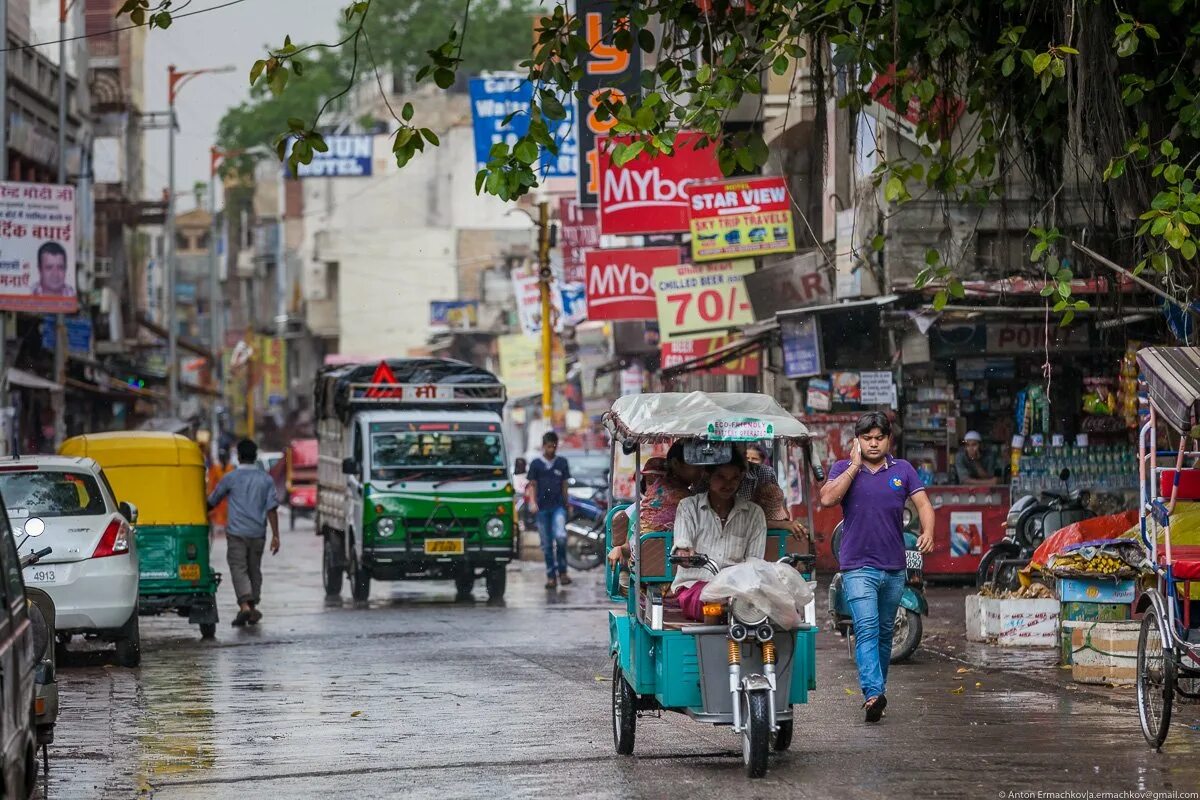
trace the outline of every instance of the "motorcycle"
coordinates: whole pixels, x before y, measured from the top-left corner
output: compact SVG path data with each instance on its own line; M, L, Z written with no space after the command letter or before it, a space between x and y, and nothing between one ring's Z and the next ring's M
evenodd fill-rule
M906 581L895 621L890 663L900 663L910 658L919 645L923 634L922 616L928 616L928 603L924 592L923 569L923 556L917 547L917 535L914 531L916 516L911 506L906 506L904 519L905 529ZM829 611L834 629L845 639L850 657L855 658L855 649L852 617L843 585L844 574L839 571L832 579L829 589ZM835 556L839 553L843 526L840 521L833 534L832 545Z
M1078 489L1070 490L1068 484L1071 472L1066 468L1058 475L1064 484L1064 493L1043 491L1039 497L1031 494L1022 496L1013 503L1007 515L1005 537L990 548L981 559L977 572L976 583L981 587L986 585L997 591L1014 590L1020 587L1019 573L1031 560L1034 553L1047 536L1070 524L1096 516L1086 506L1089 496L1087 492Z
M43 748L43 767L48 770L46 747L54 741L55 726L58 714L58 690L56 680L55 627L55 606L48 594L41 589L27 586L25 592L34 633L34 650L37 663L34 673L35 695L33 711L37 744ZM46 547L41 550L27 554L20 559L21 569L34 565L52 552L52 548Z
M572 569L584 571L593 569L604 563L606 554L605 549L605 522L608 506L604 490L595 490L586 498L573 487L569 491L569 501L568 520L566 525L567 535L567 562Z

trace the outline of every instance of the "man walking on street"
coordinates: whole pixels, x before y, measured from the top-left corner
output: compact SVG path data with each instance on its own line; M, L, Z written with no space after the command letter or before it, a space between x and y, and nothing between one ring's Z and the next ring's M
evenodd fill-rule
M925 554L933 550L934 510L911 463L890 456L891 422L881 412L867 412L855 424L851 458L836 461L819 493L823 507L843 506L844 525L838 558L843 577L843 585L852 615L856 642L855 653L867 722L878 722L887 704L885 690L892 645L894 623L906 579L905 544L903 534L903 509L911 497L920 519L919 549Z
M547 573L546 590L554 590L559 585L568 585L573 582L567 573L566 546L566 516L569 503L568 491L570 472L567 459L557 456L558 437L552 430L543 436L541 457L534 458L528 468L527 501L535 512Z
M239 466L221 480L207 499L210 510L223 500L228 499L227 522L227 559L240 610L231 625L238 627L256 624L263 616L257 607L260 601L262 580L261 565L268 522L272 533L270 548L273 555L278 552L280 546L277 508L278 502L274 482L270 476L256 465L258 447L252 440L242 440L237 446Z

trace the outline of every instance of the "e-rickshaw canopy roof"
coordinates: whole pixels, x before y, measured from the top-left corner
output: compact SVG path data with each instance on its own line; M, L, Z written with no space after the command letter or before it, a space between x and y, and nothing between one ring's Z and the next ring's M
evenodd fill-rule
M1137 359L1142 375L1148 385L1150 401L1157 411L1174 430L1184 434L1200 423L1200 347L1157 347L1138 350Z
M776 439L800 443L810 438L807 428L772 398L762 394L693 392L628 395L617 399L605 416L605 422L615 437L623 441L646 441L697 438L721 441L744 441Z

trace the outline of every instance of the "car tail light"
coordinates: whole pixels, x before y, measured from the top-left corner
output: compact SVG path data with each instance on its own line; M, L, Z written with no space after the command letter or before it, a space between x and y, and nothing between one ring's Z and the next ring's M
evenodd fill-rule
M105 530L91 558L98 558L129 553L129 528L122 520L112 520Z

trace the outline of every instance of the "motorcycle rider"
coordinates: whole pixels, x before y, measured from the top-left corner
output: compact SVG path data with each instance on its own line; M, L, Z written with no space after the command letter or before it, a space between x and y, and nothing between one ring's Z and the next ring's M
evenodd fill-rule
M924 554L933 550L934 510L911 463L889 456L892 429L890 420L881 412L869 412L858 418L850 459L837 460L819 494L823 507L843 506L844 526L839 558L844 576L843 583L854 623L857 663L866 721L878 722L887 704L885 692L895 619L906 580L902 510L911 496L921 521L918 547Z

